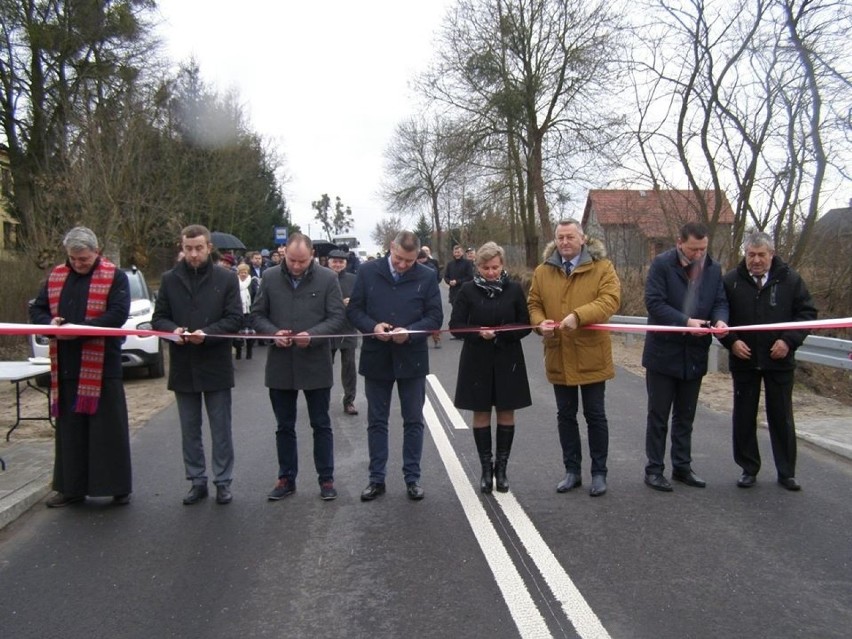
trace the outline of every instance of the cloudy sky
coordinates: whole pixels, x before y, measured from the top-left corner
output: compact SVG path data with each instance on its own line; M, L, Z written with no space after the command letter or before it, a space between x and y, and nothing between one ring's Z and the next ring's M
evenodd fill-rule
M203 78L221 90L237 89L253 128L275 144L286 160L287 183L285 189L295 222L316 238L323 236L309 204L327 192L332 199L338 195L355 213L356 233L363 245L372 245L368 234L387 211L378 193L383 175L383 153L397 124L417 111L416 98L409 87L410 81L429 64L434 35L440 26L450 0L363 0L326 0L319 2L292 0L158 0L162 22L158 30L169 59L179 62L194 56L200 64Z

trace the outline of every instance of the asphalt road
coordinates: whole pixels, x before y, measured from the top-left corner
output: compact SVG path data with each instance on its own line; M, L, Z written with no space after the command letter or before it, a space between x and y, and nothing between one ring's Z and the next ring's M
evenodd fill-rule
M273 418L263 381L264 347L254 361L238 361L238 386L234 394L234 428L237 456L233 504L219 507L212 499L190 508L180 504L185 490L175 407L158 414L132 441L135 487L133 505L121 508L96 500L55 512L39 506L0 533L0 636L12 638L171 637L618 637L622 638L715 637L847 637L852 626L852 463L802 444L798 475L805 490L791 494L775 484L766 432L760 438L766 464L755 489L741 490L734 485L739 472L731 458L728 414L700 410L693 442L695 470L709 482L704 491L676 484L673 494L656 493L643 485L645 381L622 370L607 388L610 425L609 494L590 499L587 461L582 489L562 496L554 491L562 472L552 392L541 370L539 337L525 339L534 405L518 413L516 442L509 468L511 493L484 497L477 492L478 466L471 434L441 401L440 385L452 397L461 342L445 340L442 350L431 350L433 380L426 414L430 425L423 456L425 501L407 501L401 470L401 425L392 427L387 495L365 504L357 498L367 481L366 404L359 394L357 418L343 415L338 388L333 393L338 500L321 502L313 470L310 432L303 400L300 404L300 473L297 494L278 503L265 500L276 476Z

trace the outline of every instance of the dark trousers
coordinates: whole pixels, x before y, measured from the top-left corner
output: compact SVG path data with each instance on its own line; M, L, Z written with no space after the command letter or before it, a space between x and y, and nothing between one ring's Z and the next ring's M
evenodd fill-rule
M423 407L425 399L425 376L394 380L384 380L365 378L365 393L368 404L368 444L370 460L369 465L370 483L384 483L389 452L388 439L388 423L393 385L396 383L403 422L403 469L405 483L420 480L420 462L422 454L424 425L423 416Z
M345 348L343 349L332 349L332 361L334 361L336 354L339 350L341 357L341 383L344 391L343 400L344 407L355 402L357 383L356 352L355 348Z
M671 413L671 458L673 470L685 473L691 471L691 438L693 426L702 379L684 380L646 369L646 384L648 399L646 434L646 446L647 464L645 470L646 474L662 474L665 468L665 453L669 419Z
M579 405L579 396L582 395L583 413L587 425L592 475L607 475L608 439L608 423L605 410L605 381L577 386L553 385L557 408L557 423L560 442L562 448L564 465L566 472L579 474L581 470L582 450L577 416Z
M77 393L78 380L60 380L59 393L59 416L56 423L53 489L69 497L92 496L114 496L132 493L131 462L127 410L123 382L120 378L102 380L102 389L97 411L94 415L86 415L72 412Z
M269 388L269 393L271 404L277 421L276 440L279 468L278 477L295 480L298 473L298 457L296 427L298 390L286 390ZM331 422L329 415L330 387L303 391L307 403L309 419L313 432L313 453L315 466L319 482L333 480L334 471L333 434Z
M794 370L776 371L764 371L754 370L733 372L734 393L733 416L733 446L735 462L748 474L757 475L761 467L757 436L757 418L762 382L765 389L765 401L767 421L776 469L779 478L795 477L797 446L792 401Z

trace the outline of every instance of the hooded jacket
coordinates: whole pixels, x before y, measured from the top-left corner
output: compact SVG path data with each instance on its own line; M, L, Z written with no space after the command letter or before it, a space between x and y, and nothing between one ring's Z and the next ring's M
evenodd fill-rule
M601 242L593 239L588 241L582 248L577 265L570 275L566 275L562 266L562 259L553 241L546 247L543 255L544 261L535 270L528 298L528 305L531 324L535 327L545 320L560 322L571 313L576 314L579 329L569 332L556 329L551 337L545 337L543 342L546 373L549 383L576 386L604 381L615 376L609 332L581 328L590 324L604 323L616 312L620 304L620 282L613 265L606 257L605 248Z

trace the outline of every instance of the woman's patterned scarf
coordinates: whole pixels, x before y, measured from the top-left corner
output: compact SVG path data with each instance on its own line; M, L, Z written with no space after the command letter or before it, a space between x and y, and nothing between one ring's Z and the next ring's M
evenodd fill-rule
M77 397L73 412L92 415L96 413L101 392L105 349L105 337L85 339L82 349ZM108 294L113 282L116 270L115 265L101 257L91 276L86 308L85 321L101 316L106 310ZM48 298L52 317L58 316L60 295L72 268L66 264L55 267L48 278ZM49 352L51 363L51 414L56 418L59 414L59 395L57 339L50 339Z
M484 291L488 298L493 298L500 295L504 287L508 280L508 273L503 269L499 278L494 281L485 280L477 271L474 276L473 281L475 285Z

